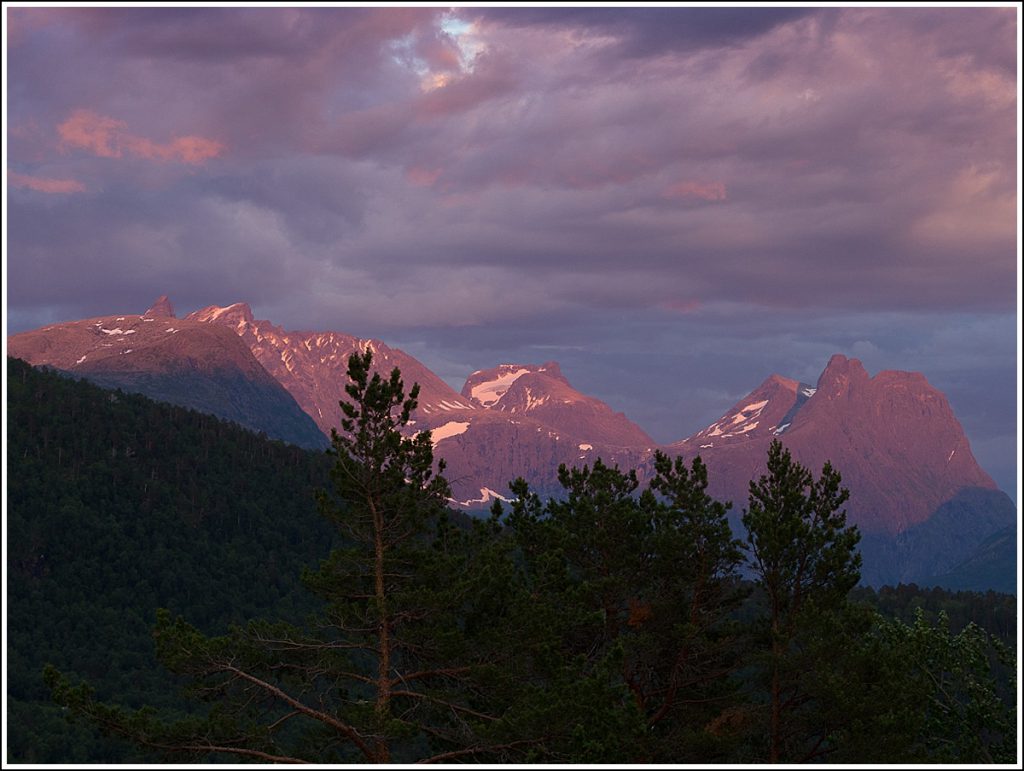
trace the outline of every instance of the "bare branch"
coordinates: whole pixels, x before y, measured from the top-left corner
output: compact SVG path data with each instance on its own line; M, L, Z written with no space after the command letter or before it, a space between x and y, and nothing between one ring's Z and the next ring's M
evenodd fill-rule
M520 740L500 745L485 745L443 753L417 761L417 763L426 764L440 762L460 757L480 754L486 752L496 752L526 745L535 744L540 740Z
M442 705L456 711L471 715L484 720L493 721L498 720L498 717L478 712L469 708L418 692L402 690L394 690L390 694L395 697L402 696L419 699Z
M250 682L264 689L304 714L337 729L350 738L353 742L368 759L373 760L376 756L357 731L352 727L321 711L315 709L304 704L275 686L235 667L225 664L223 668Z
M399 676L391 679L390 683L392 686L419 679L435 676L454 676L472 671L473 667L469 666L463 666L461 667L441 668L417 671Z
M147 742L143 742L152 747L169 751L197 751L225 753L258 758L268 762L285 763L308 764L313 761L287 756L280 756L246 748L212 745L164 745Z
M296 710L285 715L271 724L267 728L268 732L276 729L280 725L292 717L296 716L303 713Z

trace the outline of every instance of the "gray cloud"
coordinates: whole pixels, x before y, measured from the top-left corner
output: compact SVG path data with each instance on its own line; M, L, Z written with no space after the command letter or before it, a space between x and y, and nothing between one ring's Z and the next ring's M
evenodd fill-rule
M621 54L633 57L655 56L668 52L681 52L738 44L757 37L778 26L821 11L803 8L762 8L753 14L749 8L691 8L681 14L677 8L597 8L575 7L549 8L535 7L531 8L502 8L468 9L462 12L476 18L514 27L566 28L572 30L586 30L589 34L609 36L617 39Z
M8 320L12 332L51 321L142 309L164 291L183 309L247 299L261 315L292 328L331 328L408 343L449 382L498 360L558 358L575 384L623 409L660 440L677 439L708 423L772 371L812 380L833 352L861 356L869 368L920 369L948 393L990 469L999 467L1013 418L1015 295L1020 266L1017 240L1016 15L1008 8L691 9L139 9L12 9L8 57L9 169L23 178L62 180L74 196L25 186L8 189ZM134 152L104 152L103 137L86 134L67 142L60 128L79 109L133 140ZM200 140L220 151L189 157L185 150Z

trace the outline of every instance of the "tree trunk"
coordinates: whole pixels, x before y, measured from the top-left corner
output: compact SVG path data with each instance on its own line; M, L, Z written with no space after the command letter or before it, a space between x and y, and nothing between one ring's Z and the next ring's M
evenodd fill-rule
M380 735L375 744L376 763L388 763L390 758L385 729L390 716L391 685L390 681L391 655L390 626L387 612L384 579L384 555L385 550L383 538L384 523L382 515L371 501L371 507L374 524L375 554L375 592L379 618L379 650L377 692L375 711Z
M778 622L773 620L772 628L773 640L772 644L773 648L771 697L771 717L770 732L769 763L779 763L781 751L780 745L781 721L781 681L779 669L782 653L778 638Z

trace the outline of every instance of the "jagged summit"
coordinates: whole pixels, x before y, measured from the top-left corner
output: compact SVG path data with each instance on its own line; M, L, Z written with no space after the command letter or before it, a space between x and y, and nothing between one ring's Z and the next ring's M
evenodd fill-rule
M538 375L545 374L550 378L558 380L569 386L568 382L562 374L559 365L553 361L538 365L502 364L490 369L477 371L471 374L462 388L461 395L484 408L508 409L510 405L502 404L502 400L518 379L525 375Z
M253 324L254 316L250 306L244 302L238 302L225 307L209 306L186 315L187 320L202 322L218 321L224 324L232 326L239 326L245 324Z
M175 313L171 302L166 294L159 297L153 304L142 316L146 318L153 318L164 317L175 318Z
M760 386L738 402L715 422L688 438L676 443L673 447L705 449L767 437L782 435L790 428L797 412L817 390L809 385L774 373L766 379Z
M798 460L817 470L827 461L842 471L844 483L850 487L852 520L866 532L900 533L927 519L936 507L965 488L994 489L995 483L975 462L968 440L943 394L932 386L921 373L888 370L871 377L859 360L839 354L832 356L814 386L772 375L712 425L672 447L683 455L700 454L711 468L714 492L725 498L744 500L747 482L763 472L767 445L778 436Z
M461 392L462 396L487 411L504 413L510 416L531 416L562 434L582 440L581 446L591 448L596 444L624 447L651 447L655 443L640 427L630 421L624 414L615 412L604 402L581 393L570 384L557 362L549 361L540 365L518 364L503 364L491 369L474 372L467 380Z
M504 490L509 480L523 475L545 492L558 491L557 466L590 463L598 459L637 469L642 480L649 474L656 442L622 413L574 388L556 361L539 364L508 363L472 373L459 393L413 357L382 342L332 331L290 331L255 317L248 303L206 307L178 320L164 295L142 316L111 316L61 324L8 338L9 351L35 364L45 364L96 378L171 382L182 392L188 374L189 398L202 393L204 378L238 375L216 400L221 413L245 424L247 416L232 411L232 395L247 383L277 381L326 435L338 422L349 354L372 349L374 369L385 374L398 366L406 383L421 385L410 431L432 430L439 457L445 457L456 500L477 500L480 489ZM945 398L919 372L883 371L872 377L858 359L832 355L814 386L775 373L716 420L689 438L662 448L674 455L703 457L711 472L709 494L742 505L750 480L763 473L767 446L779 437L801 463L818 470L827 460L840 470L851 491L850 519L868 533L900 534L928 519L938 506L969 488L994 489L994 483L976 463L968 441Z
M374 353L373 369L386 375L397 366L408 386L415 382L420 384L419 406L414 412L414 424L417 429L445 424L450 413L476 409L473 404L463 399L441 379L411 356L378 340L361 339L339 331L303 331L287 330L265 319L256 319L248 303L239 302L225 307L209 306L190 314L187 318L193 321L228 327L242 338L265 369L285 387L325 434L338 426L340 415L337 402L344 396L348 356L354 352L370 350Z
M145 315L106 316L65 323L14 335L8 338L8 353L35 365L45 365L70 372L109 388L120 388L220 416L270 436L307 447L323 447L327 439L284 388L261 365L233 330L167 315L171 304L162 296Z
M778 383L782 387L795 393L802 384L798 381L785 377L776 373L772 375L765 381Z
M817 389L821 394L822 398L835 399L849 394L850 390L859 388L872 380L860 360L853 358L848 358L841 354L835 354L830 359L818 380Z

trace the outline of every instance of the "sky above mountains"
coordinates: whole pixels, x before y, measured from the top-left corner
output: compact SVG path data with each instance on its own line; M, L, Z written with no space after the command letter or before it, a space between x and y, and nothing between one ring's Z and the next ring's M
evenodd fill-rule
M468 373L504 362L559 361L572 384L622 410L659 441L678 440L710 423L773 371L813 383L833 352L859 357L871 373L885 368L919 370L948 395L981 463L1012 496L1016 487L1019 255L1017 241L1017 8L935 8L22 8L7 6L7 331L94 315L143 311L158 294L169 293L180 311L246 300L258 315L290 328L339 330L403 347L459 389Z

